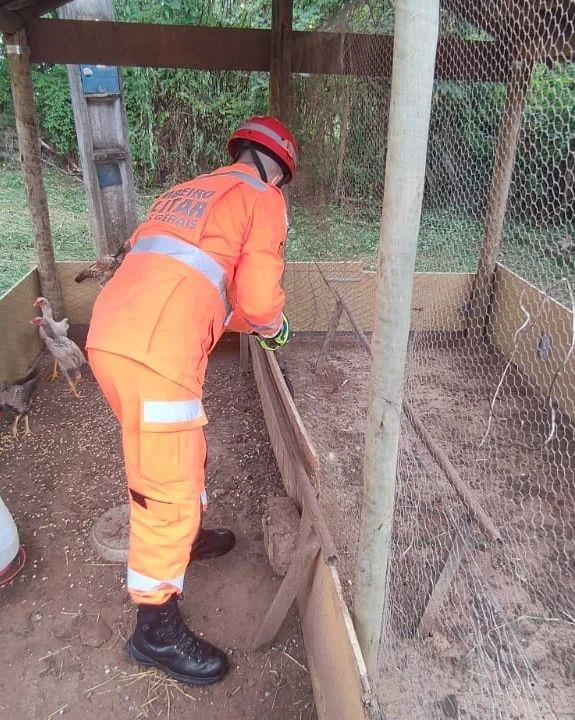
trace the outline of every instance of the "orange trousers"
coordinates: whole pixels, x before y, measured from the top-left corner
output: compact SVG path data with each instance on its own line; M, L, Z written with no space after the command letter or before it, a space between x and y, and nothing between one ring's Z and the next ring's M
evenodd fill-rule
M138 603L161 604L175 592L181 592L192 545L201 524L201 497L204 490L204 471L206 456L206 445L202 426L207 422L200 398L192 397L190 391L126 357L92 349L88 351L90 365L103 393L121 425L124 455L130 506L130 540L127 579L127 587L133 601Z

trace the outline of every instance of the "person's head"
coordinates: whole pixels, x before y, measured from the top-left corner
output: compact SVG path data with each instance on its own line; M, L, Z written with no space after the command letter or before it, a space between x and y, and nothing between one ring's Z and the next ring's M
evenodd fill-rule
M241 162L254 166L258 171L263 181L274 185L281 186L290 182L295 172L297 164L297 147L295 139L287 127L276 118L265 116L255 116L248 119L238 128L232 134L228 143L228 150L234 162Z

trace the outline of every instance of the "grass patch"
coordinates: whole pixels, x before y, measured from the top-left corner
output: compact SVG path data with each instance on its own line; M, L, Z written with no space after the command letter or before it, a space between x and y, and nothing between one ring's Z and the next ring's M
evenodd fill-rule
M35 262L35 255L31 221L21 169L4 165L0 171L0 296L24 275ZM83 184L66 173L50 167L44 167L44 179L48 201L56 260L86 260L94 257ZM156 193L138 193L138 205L141 217Z
M379 216L337 207L313 209L296 206L292 209L292 219L287 242L287 259L304 261L360 259L367 268L374 268L379 238ZM422 217L416 266L420 272L473 272L477 264L483 232L483 220L449 209L425 209ZM539 228L515 222L506 224L502 246L501 261L524 278L564 301L568 298L564 285L559 286L561 278L568 278L575 289L574 263L557 253L558 244L566 237L565 228ZM0 295L26 273L35 259L31 223L21 171L12 167L0 167ZM44 171L56 258L60 260L83 260L93 258L93 253L83 184L61 171L48 167ZM154 198L161 190L138 192L137 199L141 218Z

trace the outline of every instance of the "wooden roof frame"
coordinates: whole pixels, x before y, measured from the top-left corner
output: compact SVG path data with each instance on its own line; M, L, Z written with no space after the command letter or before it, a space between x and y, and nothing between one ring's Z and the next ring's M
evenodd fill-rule
M138 23L55 20L39 18L45 13L66 4L71 0L0 0L0 30L10 33L25 27L28 33L32 63L95 63L145 67L172 67L211 70L269 71L272 43L272 30ZM575 4L569 0L491 0L442 0L442 5L462 20L467 21L491 36L493 40L471 41L444 38L439 41L436 74L437 79L476 82L506 82L510 76L512 57L517 53L517 42L525 43L530 36L540 61L567 61L575 59ZM291 35L291 73L390 76L393 40L390 35L293 31ZM526 21L518 27L515 20L518 12ZM366 68L366 58L374 58L373 68Z
M167 67L212 70L270 71L272 31L268 30L77 20L55 20L38 18L31 21L27 27L32 63L97 64L146 67ZM291 73L300 73L391 77L393 36L387 35L293 31L291 35ZM488 82L505 82L509 76L511 58L505 46L496 41L471 41L445 38L439 43L436 72L437 79ZM378 62L368 65L365 58L372 58Z

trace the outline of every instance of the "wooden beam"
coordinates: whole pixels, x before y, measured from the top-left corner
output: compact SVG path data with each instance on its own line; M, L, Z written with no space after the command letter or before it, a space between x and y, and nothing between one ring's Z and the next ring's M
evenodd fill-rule
M40 140L35 108L34 91L31 73L29 49L25 30L21 30L16 33L6 36L6 56L8 61L16 119L16 124L23 174L32 226L41 290L43 295L50 301L56 318L61 318L63 314L63 305L61 289L56 269L45 186L43 182Z
M173 67L218 70L270 71L272 31L265 30L161 25L134 23L37 19L30 22L28 29L33 62L77 64L98 64L147 67ZM318 32L291 32L291 73L306 73L390 77L393 36ZM509 78L509 55L504 43L485 41L467 41L444 37L439 43L435 78L475 82L503 82Z
M313 526L319 538L324 561L328 565L337 564L337 551L332 537L319 505L318 494L310 479L312 476L317 483L319 461L317 455L289 392L275 358L261 349L254 337L250 335L250 342L254 372L270 437L288 494L300 508L306 508Z
M413 428L456 491L468 511L489 539L501 542L502 539L498 529L492 520L483 509L475 492L465 483L445 452L432 437L419 416L410 403L404 398L403 409Z
M320 363L329 350L338 327L343 311L343 306L339 299L336 303L324 340L324 342L316 360L314 368L314 372L317 372Z
M37 1L21 9L19 13L25 22L28 23L29 21L46 13L57 9L62 6L67 4L72 0L35 0Z
M231 28L199 27L97 21L36 19L29 24L29 35L33 62L76 64L102 64L123 66L188 68L222 70L269 70L270 56L270 32L266 30L247 30Z
M506 102L501 119L490 190L486 208L484 234L471 299L471 310L468 320L468 333L479 338L484 336L489 320L491 309L491 298L496 265L500 249L504 222L516 155L520 128L531 74L532 60L518 58L513 67L512 76L508 85Z
M371 356L371 347L370 343L358 322L356 320L351 310L338 291L334 288L321 269L319 264L315 263L316 267L329 290L334 296L336 300L336 311L339 306L345 312L364 350ZM333 315L328 334L332 328L332 324L335 322L336 314ZM336 321L338 322L341 316L341 311ZM336 322L334 331L338 327ZM327 342L328 338L327 335L324 347Z
M262 350L257 344L256 338L250 337L253 353L259 353L267 364L269 368L271 376L274 378L280 399L281 404L292 419L291 423L294 431L295 441L304 463L304 467L310 476L315 476L319 470L320 462L308 432L304 425L298 412L296 406L277 361L276 357L271 353Z
M291 54L292 42L293 0L272 0L272 20L269 91L269 102L270 114L288 122L290 115Z
M312 527L305 510L301 519L296 550L289 568L260 626L251 646L251 652L267 648L273 641L280 629L289 611L301 590L308 583L312 566L320 551L320 542Z
M21 29L24 24L22 19L17 14L5 9L0 9L0 31L6 33L14 33Z
M467 541L471 533L471 526L468 522L464 521L456 525L453 542L444 566L431 593L419 624L419 633L423 638L431 634L438 615L444 603L461 563L464 554Z
M311 32L293 32L292 73L302 73L391 77L393 46L393 36L345 33ZM475 82L503 82L509 77L509 54L503 42L461 40L454 38L441 38L438 43L435 71L435 78Z

